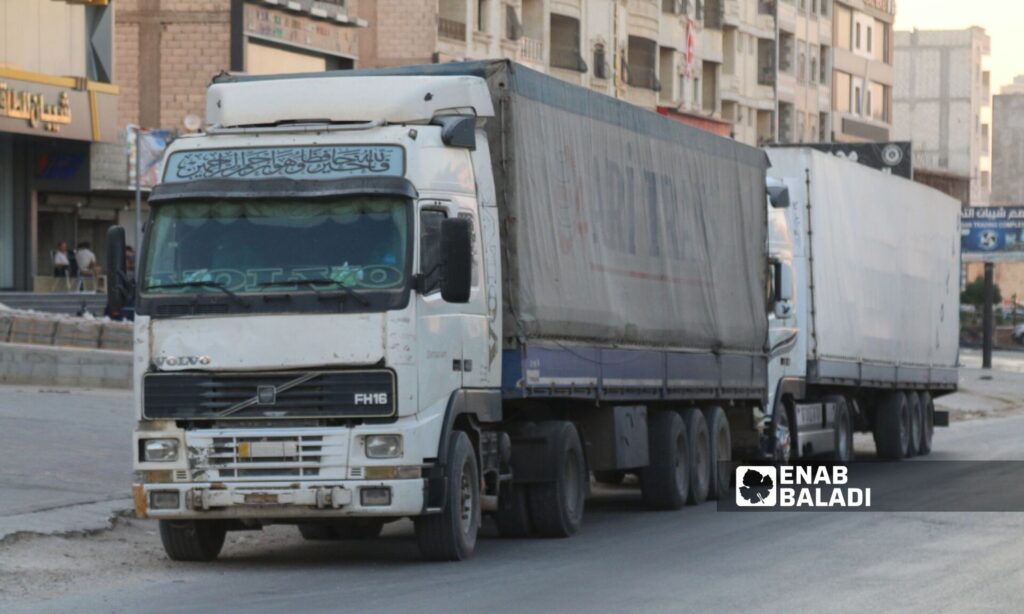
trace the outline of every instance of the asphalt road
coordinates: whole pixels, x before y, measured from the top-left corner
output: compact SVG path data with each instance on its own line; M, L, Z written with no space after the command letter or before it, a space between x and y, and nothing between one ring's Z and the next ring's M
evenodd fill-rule
M232 534L221 560L211 564L174 564L164 558L152 521L125 520L113 530L89 537L26 537L0 543L0 611L283 611L577 611L600 612L712 610L823 611L877 610L936 611L976 610L1019 611L1020 587L1024 585L1024 513L894 513L890 512L724 513L711 504L676 512L646 512L634 491L621 489L599 493L588 501L584 527L578 536L564 540L505 540L490 536L479 542L476 558L458 564L421 563L407 521L388 526L382 539L370 542L304 542L293 527L274 527L262 532ZM1003 415L959 422L937 433L931 460L1024 460L1024 413L1010 412ZM92 433L97 441L117 441L111 451L120 463L128 426L106 420ZM84 498L107 492L90 481L78 488ZM858 438L858 455L871 459L870 439ZM0 439L0 457L7 479L8 439ZM118 489L123 476L113 475L108 488ZM46 441L60 442L59 433L48 433ZM42 499L34 498L18 505L37 505ZM84 452L71 447L68 458Z

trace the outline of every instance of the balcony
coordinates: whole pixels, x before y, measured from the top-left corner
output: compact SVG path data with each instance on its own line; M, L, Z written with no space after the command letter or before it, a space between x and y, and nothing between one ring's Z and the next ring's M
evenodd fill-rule
M763 66L758 69L758 84L765 86L774 86L776 77L776 72L772 66Z
M543 41L530 38L524 36L519 40L520 50L520 56L523 61L535 64L543 64L544 60L544 50Z
M438 18L438 33L440 37L465 43L467 30L465 23L445 18Z

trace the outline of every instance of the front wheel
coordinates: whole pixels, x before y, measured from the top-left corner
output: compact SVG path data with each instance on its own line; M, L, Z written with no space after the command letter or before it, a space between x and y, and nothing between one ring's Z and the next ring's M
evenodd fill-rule
M836 462L844 464L852 462L854 458L852 416L850 409L850 404L846 398L840 395L836 395L825 400L834 404L833 428L834 432L834 447L833 458Z
M419 548L423 556L428 559L454 561L466 559L472 555L475 549L481 516L479 471L474 450L467 434L460 431L453 431L448 453L448 485L445 504L440 513L422 516L415 518L415 531Z
M169 558L175 561L211 561L216 559L222 549L226 536L226 526L222 521L214 520L159 520L159 529L162 543Z

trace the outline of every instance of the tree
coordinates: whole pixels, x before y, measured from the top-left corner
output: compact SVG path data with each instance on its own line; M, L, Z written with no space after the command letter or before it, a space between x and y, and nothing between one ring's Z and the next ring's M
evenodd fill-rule
M985 284L983 276L979 276L973 281L967 284L964 291L961 294L961 303L974 305L980 307L984 304L984 290ZM993 284L993 305L998 305L1002 300L1000 289L997 284Z

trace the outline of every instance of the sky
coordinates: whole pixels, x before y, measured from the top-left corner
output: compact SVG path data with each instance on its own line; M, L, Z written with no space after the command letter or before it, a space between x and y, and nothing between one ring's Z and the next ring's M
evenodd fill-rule
M963 29L975 25L985 28L992 41L992 53L986 64L992 71L992 94L998 94L1002 86L1011 83L1015 75L1024 74L1024 38L1020 28L1024 21L1024 0L897 0L896 26L897 30L926 29Z

